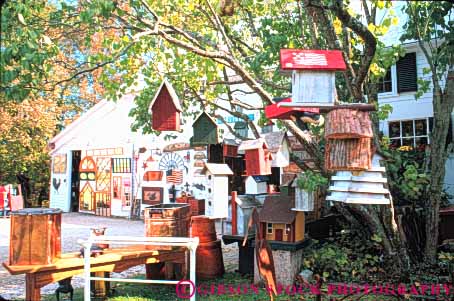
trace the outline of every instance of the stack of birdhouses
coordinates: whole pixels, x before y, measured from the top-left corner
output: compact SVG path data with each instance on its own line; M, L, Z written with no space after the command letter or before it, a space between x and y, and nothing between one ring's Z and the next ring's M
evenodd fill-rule
M387 180L385 175L386 169L380 165L381 157L377 154L373 156L372 141L373 134L371 121L368 112L349 109L334 109L327 114L325 128L325 137L326 141L325 156L325 165L328 170L332 171L336 171L336 175L332 177L332 184L329 188L330 194L327 198L327 200L359 204L390 204L390 193L386 186Z

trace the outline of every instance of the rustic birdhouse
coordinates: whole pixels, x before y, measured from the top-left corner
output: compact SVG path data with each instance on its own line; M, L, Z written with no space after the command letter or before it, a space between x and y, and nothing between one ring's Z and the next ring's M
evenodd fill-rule
M332 184L329 188L329 196L327 196L326 200L357 204L391 204L391 198L390 193L387 187L386 169L379 164L382 159L381 155L375 154L372 161L372 166L365 171L358 172L350 171L338 171L331 179Z
M252 195L267 193L267 182L270 179L266 176L248 176L245 183L245 190L246 194L254 194Z
M229 197L228 188L228 176L234 175L232 171L227 164L206 163L202 170L201 174L206 176L207 180L207 196L205 206L205 215L215 218L226 218L228 215L228 195Z
M224 139L223 144L223 156L226 157L238 157L238 151L239 143L232 139Z
M281 241L295 243L304 240L305 220L304 212L296 211L292 210L294 203L291 197L279 195L275 195L266 197L263 207L259 214L262 229L265 229L265 235L267 240Z
M349 139L327 139L325 150L325 166L327 170L334 171L362 171L371 168L372 151L371 146L371 138L351 138Z
M330 139L359 138L372 138L373 136L371 120L370 121L369 113L363 111L348 109L336 109L331 111L326 115L325 128L325 138Z
M314 205L315 193L313 192L306 191L299 187L297 181L298 183L297 179L295 179L292 184L292 186L295 190L295 207L291 209L297 211L313 211L314 209Z
M339 71L346 70L346 66L341 51L335 50L313 50L291 49L281 49L280 54L280 62L282 71L292 71L292 102L287 104L282 104L285 106L305 106L314 107L329 106L333 105L336 99L335 76L335 71Z
M202 112L194 122L193 125L193 130L194 134L191 140L191 146L199 146L211 144L216 144L220 143L221 139L221 135L215 120L209 116L206 112Z
M271 167L285 167L289 165L290 161L290 149L289 142L287 136L285 132L272 132L264 135L265 140L269 148L270 153L272 154L272 158Z
M171 85L164 79L149 107L152 117L152 129L159 131L180 131L180 114L182 110L178 97L175 91Z
M269 151L268 146L264 138L260 138L255 140L247 140L242 142L237 150L241 154L245 154L246 168L245 174L249 176L254 175L266 175L271 174L271 167L272 157Z

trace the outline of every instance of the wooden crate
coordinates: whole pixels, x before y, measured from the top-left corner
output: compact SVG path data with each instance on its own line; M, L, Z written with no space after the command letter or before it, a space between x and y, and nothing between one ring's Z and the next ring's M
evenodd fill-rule
M146 207L144 211L145 227L145 233L147 237L188 237L189 233L190 213L190 205L186 204L160 204Z
M61 256L61 210L44 208L29 208L11 212L11 219L9 261L10 265L44 265L53 263Z

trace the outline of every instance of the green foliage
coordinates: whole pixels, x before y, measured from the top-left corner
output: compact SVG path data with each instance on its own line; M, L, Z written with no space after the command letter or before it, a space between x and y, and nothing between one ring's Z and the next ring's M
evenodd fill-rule
M389 149L385 150L390 157L387 161L386 165L389 179L390 179L390 188L395 200L398 204L402 204L411 203L423 205L427 191L427 186L430 180L426 173L424 164L425 160L425 154L424 150L414 150L409 147L402 147L398 149ZM383 146L387 147L386 142Z
M380 105L377 112L377 117L378 115L379 120L385 120L388 118L389 114L393 112L393 107L389 104L384 104Z
M328 179L322 176L319 172L315 172L311 170L306 170L306 171L300 174L297 179L297 183L298 187L304 190L309 192L313 192L320 188L325 187L328 183Z
M367 282L381 280L385 279L384 261L381 258L381 240L376 234L368 241L364 241L353 233L346 233L336 240L325 242L317 242L309 248L304 250L303 259L303 268L308 269L321 276L325 282L342 282L346 283L351 282Z

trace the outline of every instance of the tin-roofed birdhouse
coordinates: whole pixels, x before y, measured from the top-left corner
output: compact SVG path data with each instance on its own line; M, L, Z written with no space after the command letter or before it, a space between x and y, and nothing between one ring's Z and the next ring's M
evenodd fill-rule
M387 186L386 169L380 165L380 161L383 159L379 154L374 154L372 162L372 167L363 172L338 171L331 179L331 184L329 188L329 194L326 198L326 200L357 204L390 204L391 200L390 192Z
M205 112L202 112L194 122L193 125L193 132L194 134L191 140L191 146L201 146L211 144L217 144L221 142L221 136L217 125L215 120Z
M246 168L245 174L249 176L258 175L266 175L271 174L271 169L272 157L267 144L264 138L260 138L255 140L249 140L243 141L240 145L238 149L238 153L245 154Z
M154 98L149 106L149 110L152 115L152 129L159 131L180 131L180 114L182 110L177 94L173 88L168 81L164 79L156 93Z
M346 70L346 66L341 51L337 50L313 50L291 49L281 49L280 54L280 62L282 71L292 71L292 101L289 103L283 103L282 106L301 106L318 107L334 105L336 99L335 76L335 72Z

